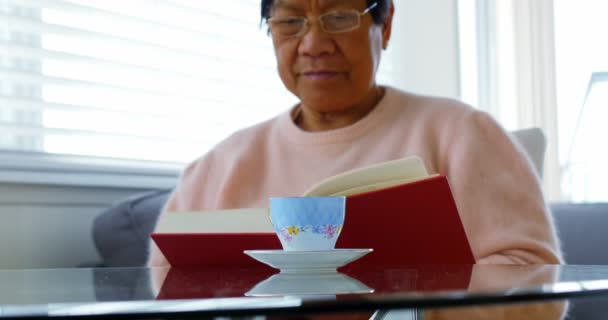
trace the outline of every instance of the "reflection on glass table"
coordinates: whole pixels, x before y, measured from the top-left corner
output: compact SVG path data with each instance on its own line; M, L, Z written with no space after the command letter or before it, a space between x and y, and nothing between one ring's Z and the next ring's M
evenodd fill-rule
M303 273L299 273L289 274L281 273L273 275L266 279L258 283L250 290L245 293L246 296L293 296L316 297L329 297L340 294L349 294L372 293L374 290L357 280L338 272L332 273L311 274Z
M525 319L534 315L538 318L561 319L570 306L589 297L608 297L608 266L562 266L548 265L526 266L491 265L436 265L432 266L408 266L380 269L344 269L342 274L334 274L332 280L345 285L339 294L332 286L318 285L318 291L302 292L313 287L300 280L282 282L284 275L278 275L270 268L248 269L194 269L162 268L17 270L0 271L0 317L40 317L55 318L68 317L84 319L103 316L129 318L172 318L236 316L242 317L263 316L272 319L288 315L306 319L312 316L330 319L356 315L365 319L391 319L397 315L431 319L462 318ZM278 277L280 284L270 296L248 297L247 293L255 292ZM532 302L544 303L536 307Z

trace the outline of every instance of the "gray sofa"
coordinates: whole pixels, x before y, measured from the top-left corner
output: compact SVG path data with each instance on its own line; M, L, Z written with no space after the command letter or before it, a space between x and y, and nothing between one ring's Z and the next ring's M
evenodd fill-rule
M138 266L144 265L147 255L149 236L153 229L161 209L171 190L160 190L134 196L119 203L101 213L94 221L93 230L94 241L99 253L102 258L101 265L109 267ZM608 243L608 233L605 228L608 224L608 203L581 204L567 203L554 203L549 205L553 214L567 264L603 264L608 265L608 255L596 250L590 250L599 244Z

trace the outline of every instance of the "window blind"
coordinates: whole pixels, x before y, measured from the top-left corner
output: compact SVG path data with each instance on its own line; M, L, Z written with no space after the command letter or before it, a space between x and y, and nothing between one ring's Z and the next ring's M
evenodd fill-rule
M293 105L297 101L283 86L278 78L271 40L267 37L265 27L260 28L259 0L224 0L220 1L168 0L0 0L0 148L11 150L176 162L187 162L204 153L235 130L268 119Z

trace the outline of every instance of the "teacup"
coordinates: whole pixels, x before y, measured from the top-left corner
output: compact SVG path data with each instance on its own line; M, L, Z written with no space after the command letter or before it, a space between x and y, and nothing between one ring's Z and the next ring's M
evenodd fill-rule
M282 198L270 198L270 214L273 227L279 238L284 250L289 251L305 251L330 250L334 249L345 219L345 205L346 201L345 197L282 197Z

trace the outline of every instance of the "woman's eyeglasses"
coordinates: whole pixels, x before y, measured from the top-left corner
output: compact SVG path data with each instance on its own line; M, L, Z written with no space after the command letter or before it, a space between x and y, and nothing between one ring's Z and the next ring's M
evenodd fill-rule
M368 13L377 6L377 2L375 2L361 12L356 10L334 11L326 13L317 17L322 30L327 33L335 34L348 32L359 28L361 21L361 17ZM297 37L302 36L307 32L310 27L310 22L308 17L288 16L286 17L272 17L267 20L269 28L269 34L287 37Z

